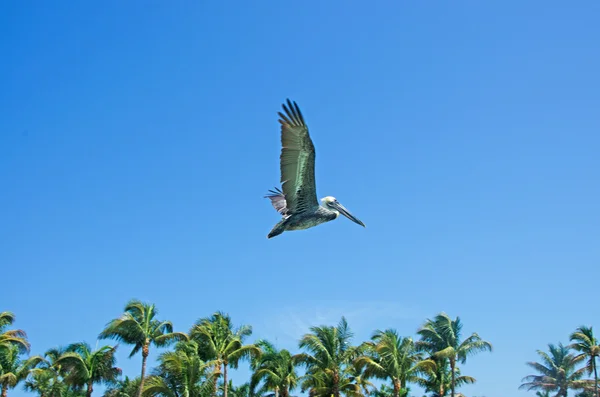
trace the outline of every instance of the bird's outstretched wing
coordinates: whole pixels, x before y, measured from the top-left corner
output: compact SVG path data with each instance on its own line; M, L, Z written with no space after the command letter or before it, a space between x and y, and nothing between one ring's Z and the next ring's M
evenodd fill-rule
M285 115L279 112L281 127L281 138L282 148L280 158L280 166L282 189L288 213L296 213L319 205L316 197L315 174L315 149L303 117L297 104L287 99L287 106L283 104Z
M271 203L277 212L284 216L288 215L288 211L286 207L286 201L285 197L283 193L280 189L276 187L275 190L269 190L269 194L266 195L265 198L269 198L271 201Z

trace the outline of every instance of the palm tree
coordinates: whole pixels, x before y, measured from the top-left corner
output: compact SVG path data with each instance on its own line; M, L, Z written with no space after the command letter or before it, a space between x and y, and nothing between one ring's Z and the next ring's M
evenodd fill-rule
M215 396L217 391L217 379L222 373L223 377L223 396L227 397L228 389L228 368L237 368L239 362L243 359L256 358L261 352L259 347L254 344L244 345L244 339L252 334L252 327L247 325L243 325L236 329L234 329L230 316L222 312L215 312L212 316L199 319L193 326L190 331L190 337L198 343L200 356L214 368L214 390Z
M7 397L8 390L15 387L19 383L26 379L29 374L29 371L37 365L43 358L39 356L35 356L24 360L20 360L21 348L19 345L7 344L0 349L0 377L1 397Z
M311 389L313 396L334 397L340 397L341 385L345 387L346 393L351 394L356 392L360 393L360 389L356 388L341 378L347 374L345 370L361 353L361 348L349 345L353 335L345 318L343 317L337 326L319 326L310 328L311 333L306 334L300 339L299 347L306 349L310 353L302 353L294 356L295 361L306 366L307 371L302 384L302 390Z
M4 347L8 345L14 345L19 346L21 352L29 352L30 346L25 331L19 329L13 330L6 329L13 324L15 320L15 314L9 311L4 312L0 312L0 348Z
M445 397L451 389L452 383L452 376L448 359L442 358L434 358L433 361L435 365L427 370L422 376L417 376L415 382L420 386L424 388L426 392L432 392L431 397ZM468 376L461 376L459 368L456 368L455 384L457 388L463 385L475 383L475 378ZM460 392L456 394L457 397L463 396Z
M559 343L558 346L549 343L549 354L540 350L536 351L542 360L542 363L534 362L529 362L526 364L537 371L542 375L529 375L523 378L524 383L519 387L520 389L548 391L557 391L556 397L567 397L568 389L584 389L588 382L581 379L587 369L586 367L576 369L577 365L586 358L580 355L578 356L571 354L569 348Z
M30 370L30 376L25 383L25 390L38 393L42 397L62 397L66 392L68 388L62 378L63 373L60 365L56 362L65 351L62 347L50 349L46 352L42 361L38 363L37 367Z
M104 397L136 397L139 393L139 388L141 379L137 377L132 379L126 376L125 378L117 381L107 387L103 396Z
M144 396L161 397L205 397L210 395L212 388L214 374L209 371L210 366L202 360L198 353L198 344L194 341L183 341L177 343L174 351L169 351L161 354L158 359L159 365L148 378L143 391Z
M252 365L253 372L249 386L252 395L254 395L256 386L261 382L264 382L261 391L270 391L274 392L274 397L289 397L289 393L297 386L299 377L296 371L296 365L290 352L285 349L279 350L272 344L264 339L255 344L262 349L262 354L257 360L253 360Z
M424 325L417 331L422 339L416 343L419 350L428 352L434 358L446 358L449 360L451 373L451 396L455 397L456 379L456 362L464 364L468 356L481 351L492 351L492 345L488 342L481 339L477 333L474 333L463 341L460 340L461 336L462 324L458 316L454 321L446 313L439 313L433 320L428 319Z
M340 391L349 396L370 396L377 388L373 383L369 381L369 377L365 375L365 372L362 367L358 365L356 360L346 367L342 375L340 378L343 383L340 384Z
M158 312L154 304L149 304L133 299L127 303L121 316L109 322L106 327L99 335L99 339L113 339L134 346L129 356L131 358L141 350L142 354L142 364L140 385L138 397L141 397L145 379L147 359L149 355L149 349L150 345L161 347L166 346L175 341L182 340L187 340L187 334L173 331L173 327L171 322L167 321L160 321L155 318Z
M230 380L227 386L228 389L230 394L230 397L250 397L252 396L251 392L250 383L247 382L242 384L238 386L233 385L231 380Z
M596 358L600 356L600 346L599 342L594 336L592 327L580 326L570 336L570 341L575 342L568 346L580 353L577 357L581 356L588 359L586 366L589 374L594 374L594 397L600 397L598 387L598 376L597 371Z
M401 338L396 331L392 329L388 329L384 331L378 330L373 334L371 341L364 343L366 354L357 358L356 363L359 367L365 368L365 376L368 378L376 378L384 380L390 379L393 387L393 397L400 397L401 390L406 390L407 382L414 381L417 374L431 368L435 365L432 360L423 360L421 354L417 351L412 338Z
M105 384L109 385L116 381L122 372L120 368L115 367L116 360L115 356L116 346L104 346L95 351L85 342L70 344L66 350L58 359L56 363L61 366L65 373L65 381L76 389L86 386L86 397L91 397L94 384Z
M37 393L40 397L62 397L67 388L66 384L62 380L58 374L53 368L43 367L38 367L30 370L29 376L24 386L26 391Z

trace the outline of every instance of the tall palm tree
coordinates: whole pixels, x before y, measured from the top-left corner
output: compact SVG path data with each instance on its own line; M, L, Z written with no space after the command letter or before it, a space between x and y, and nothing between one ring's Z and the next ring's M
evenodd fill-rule
M29 371L37 365L43 358L39 356L35 356L24 360L20 359L21 350L21 346L10 344L3 346L0 350L0 377L1 397L7 397L8 390L15 387L19 383L25 380L29 374Z
M539 350L537 352L542 359L542 363L534 362L529 362L526 364L536 370L541 375L529 375L523 378L523 382L519 388L529 390L556 391L556 397L567 397L568 389L584 389L589 382L581 379L587 369L586 367L576 369L578 364L586 358L580 355L576 356L571 353L569 348L559 343L557 346L553 344L548 344L549 354Z
M432 359L434 363L434 367L429 369L422 375L416 377L415 382L427 392L432 392L431 397L443 397L447 396L452 384L452 377L449 362L449 360L444 358ZM476 380L472 376L461 375L459 368L456 368L455 375L455 383L456 387L468 384L473 384ZM462 393L456 393L456 397L461 397Z
M327 397L340 397L340 387L342 383L349 394L356 390L350 383L342 380L343 376L348 374L344 371L361 353L361 348L350 344L353 335L345 318L343 317L337 326L319 326L310 328L311 333L305 334L299 342L299 347L306 349L309 353L302 353L294 356L296 362L305 365L307 370L302 383L302 390L311 389L313 395Z
M159 357L159 365L148 378L143 391L144 396L157 397L208 397L212 391L213 378L214 374L210 370L210 366L202 360L198 353L198 344L194 341L183 341L176 344L174 351L163 352Z
M407 382L414 381L417 374L431 368L435 365L432 360L424 360L421 354L417 352L415 344L410 337L404 338L399 336L395 329L388 329L384 331L378 330L374 332L370 341L364 343L366 354L361 356L356 359L356 364L360 367L365 369L365 376L368 378L376 378L384 380L389 379L393 386L393 397L400 397L401 390L406 390Z
M138 300L134 299L127 303L121 316L109 322L106 327L99 335L99 339L113 339L134 346L129 356L131 358L140 351L142 352L142 364L140 385L138 397L141 397L142 392L144 385L147 361L150 345L161 347L166 346L175 341L182 340L187 340L187 334L179 332L173 332L173 326L171 322L167 321L160 321L155 318L158 312L154 304L144 303Z
M588 359L586 366L589 374L594 374L594 393L595 397L600 397L598 387L598 379L596 358L600 356L600 345L598 339L595 338L592 327L581 326L570 335L570 339L573 343L568 346L580 353L577 357L581 356Z
M254 344L244 344L244 339L252 334L252 327L247 325L243 325L236 329L233 326L230 316L222 312L215 312L212 316L199 319L192 327L190 331L190 337L198 343L200 356L213 367L215 376L214 379L214 393L217 394L217 378L222 375L223 377L223 396L227 397L228 391L228 368L237 368L239 363L243 359L251 359L259 356L261 352L259 347Z
M8 311L4 312L0 312L0 348L10 345L14 345L18 346L21 352L29 352L30 346L29 342L27 340L27 336L25 331L19 329L13 330L6 329L13 324L15 320L15 313Z
M492 344L481 339L477 333L474 333L461 342L461 336L462 324L458 316L454 321L445 313L439 313L433 320L428 319L423 326L417 331L422 339L416 343L419 350L428 352L434 358L446 358L449 360L451 373L451 396L455 397L456 379L456 366L457 362L464 364L468 356L481 351L492 351Z
M86 388L86 397L91 397L94 384L105 384L109 385L116 381L122 372L120 368L115 367L116 359L115 354L116 350L116 346L103 346L96 350L92 350L89 344L82 342L69 345L64 353L57 359L57 363L65 372L65 382L77 389L84 387Z
M265 340L261 340L255 344L261 348L262 352L261 356L252 362L252 366L253 372L249 386L251 394L254 395L256 386L263 381L262 391L270 391L274 392L274 397L289 397L291 391L296 388L299 378L296 369L296 365L290 352L285 349L279 350L271 343Z

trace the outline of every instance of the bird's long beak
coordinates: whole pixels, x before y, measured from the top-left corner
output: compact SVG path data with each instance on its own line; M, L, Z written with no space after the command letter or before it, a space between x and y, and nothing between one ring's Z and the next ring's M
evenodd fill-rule
M344 206L337 202L330 204L336 209L343 215L354 222L366 228L365 224L349 212Z

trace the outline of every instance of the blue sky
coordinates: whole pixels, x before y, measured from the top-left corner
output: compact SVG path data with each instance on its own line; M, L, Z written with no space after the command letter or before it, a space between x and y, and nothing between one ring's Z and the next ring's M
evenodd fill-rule
M600 255L600 155L599 3L590 0L569 4L557 1L364 2L333 0L325 2L68 2L59 0L33 4L6 2L0 5L0 109L0 262L4 279L0 309L17 313L17 326L27 331L35 354L57 345L83 340L92 343L106 322L120 314L126 301L133 297L157 303L161 318L173 320L176 330L187 331L194 321L219 309L230 313L236 324L253 324L254 336L269 338L292 350L309 325L334 324L345 314L360 343L376 328L395 327L402 335L413 335L426 319L442 311L463 319L465 336L474 331L494 344L494 352L471 357L462 372L479 380L462 391L469 396L529 396L517 388L537 350L563 340L581 323L600 327L596 288ZM263 194L279 183L279 126L276 113L287 97L299 102L317 149L316 176L319 196L334 195L368 225L366 230L343 218L307 231L287 233L268 241L266 235L279 218ZM121 349L119 364L129 376L138 374L140 358L127 359L128 347ZM242 383L247 373L243 371L232 379Z

